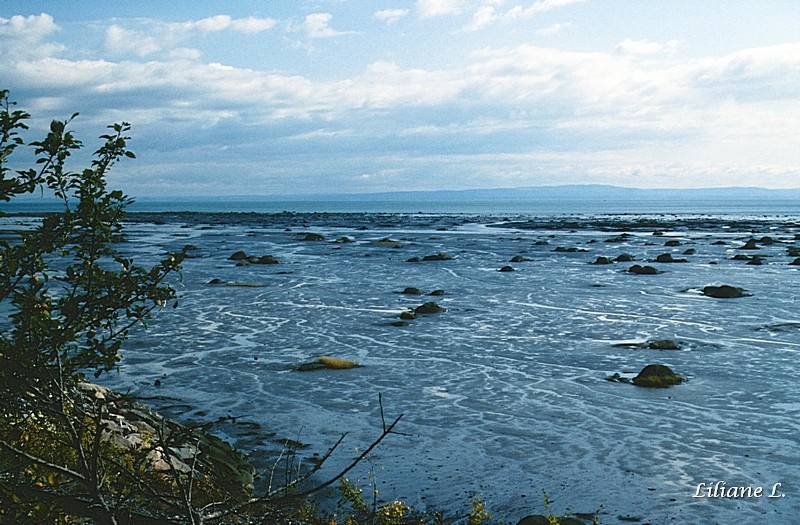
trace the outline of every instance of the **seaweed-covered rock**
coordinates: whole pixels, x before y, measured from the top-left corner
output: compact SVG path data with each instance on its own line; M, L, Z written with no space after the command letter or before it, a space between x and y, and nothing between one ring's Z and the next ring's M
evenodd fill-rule
M356 368L362 366L357 363L349 360L331 357L321 357L310 362L301 364L297 368L298 371L310 371L327 369L332 370L340 370Z
M413 312L418 315L423 315L439 313L445 312L446 308L440 306L435 302L431 301L423 304L417 307Z
M670 386L679 384L684 381L683 377L676 374L667 366L659 364L651 364L644 367L638 375L632 379L632 383L637 386L656 388L664 388Z
M703 295L715 298L737 298L746 296L744 289L728 285L722 285L720 286L705 286L702 291Z

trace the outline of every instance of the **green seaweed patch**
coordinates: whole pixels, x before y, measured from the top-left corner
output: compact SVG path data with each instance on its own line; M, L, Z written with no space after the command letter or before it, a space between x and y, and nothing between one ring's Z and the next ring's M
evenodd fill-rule
M326 356L318 358L308 363L301 364L297 369L299 371L307 371L322 370L326 369L331 370L340 370L356 368L363 366L355 362L344 359Z
M676 374L668 366L657 364L646 365L637 376L633 378L632 383L637 386L656 388L664 388L682 383L686 378Z

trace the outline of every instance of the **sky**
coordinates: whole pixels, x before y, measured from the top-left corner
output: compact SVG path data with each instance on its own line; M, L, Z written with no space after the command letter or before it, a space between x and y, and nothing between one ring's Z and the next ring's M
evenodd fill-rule
M1 0L0 5L0 89L9 89L19 108L32 114L29 140L41 139L50 121L81 113L71 125L91 154L108 124L125 121L132 125L130 146L138 158L115 165L110 184L133 196L278 195L517 187L569 184L606 184L643 188L682 188L740 186L800 188L800 3L795 0L417 0L179 1L81 1Z

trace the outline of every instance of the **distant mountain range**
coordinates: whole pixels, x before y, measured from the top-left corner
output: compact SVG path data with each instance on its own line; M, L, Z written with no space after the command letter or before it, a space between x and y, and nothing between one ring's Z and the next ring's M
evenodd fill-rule
M608 185L560 185L516 188L387 192L346 194L342 193L293 195L237 196L214 197L219 200L242 201L319 201L374 202L388 201L399 202L427 202L444 201L453 202L476 201L661 201L677 200L800 200L800 189L769 189L754 187L738 187L691 189L644 189L630 188ZM207 199L210 197L198 197L198 199ZM136 199L145 201L151 199Z

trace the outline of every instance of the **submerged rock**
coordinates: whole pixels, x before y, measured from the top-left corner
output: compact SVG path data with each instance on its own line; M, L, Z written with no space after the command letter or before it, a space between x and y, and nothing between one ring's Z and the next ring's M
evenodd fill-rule
M723 285L719 286L707 286L702 289L703 295L715 298L737 298L746 296L745 290L741 288L728 285Z
M413 287L407 287L400 293L407 295L422 295L423 293L420 289Z
M510 266L503 266L497 271L504 272L513 272L516 270L512 267Z
M637 386L656 388L664 388L670 386L679 384L684 381L683 377L676 374L667 366L658 364L652 364L644 367L637 376L633 378L632 383Z
M549 518L543 515L530 515L521 519L516 525L550 525L554 523L561 525L586 525L586 522L575 517L567 516L562 516Z
M428 295L435 296L442 296L446 294L445 290L439 289L433 291Z
M514 263L526 262L531 260L521 255L517 255L513 257L512 257L509 262Z

